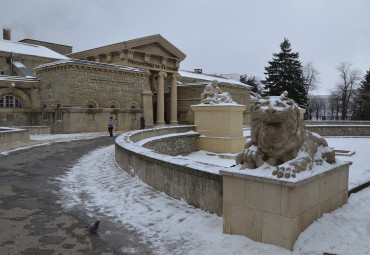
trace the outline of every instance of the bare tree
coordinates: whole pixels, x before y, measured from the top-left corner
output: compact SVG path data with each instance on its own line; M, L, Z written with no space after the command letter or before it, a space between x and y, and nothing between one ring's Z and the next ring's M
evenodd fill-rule
M311 91L315 90L320 82L319 77L320 74L318 70L313 66L312 62L309 62L305 64L302 69L303 73L304 80L306 92L308 94L309 91Z
M327 101L325 98L318 96L309 96L308 100L308 104L309 118L310 120L312 118L312 114L315 114L316 116L316 120L319 120L321 116L326 114L327 105Z
M338 92L332 91L329 97L329 107L331 114L332 119L336 119L337 121L339 117L339 115L341 104L340 95L338 95ZM334 112L336 117L334 118Z
M353 95L353 91L357 88L358 84L361 79L361 71L357 69L353 69L351 68L352 64L345 62L343 62L338 66L336 68L340 75L340 81L337 85L336 88L340 91L341 95L341 104L342 120L346 120L347 119L347 115L349 108L351 99Z

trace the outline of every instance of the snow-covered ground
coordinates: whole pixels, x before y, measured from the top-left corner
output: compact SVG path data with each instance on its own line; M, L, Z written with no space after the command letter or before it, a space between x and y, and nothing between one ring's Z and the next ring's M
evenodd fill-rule
M370 137L325 137L328 143L328 145L336 150L346 150L351 152L355 152L355 154L351 156L335 156L343 161L350 161L354 163L350 166L349 177L349 189L352 189L361 185L362 184L370 181L370 166L369 162L370 150Z
M158 254L321 254L325 253L334 254L370 254L370 187L350 196L347 204L333 212L329 214L325 214L302 232L295 244L293 252L276 246L259 243L242 236L227 235L222 233L222 218L202 211L186 204L186 202L173 199L162 193L155 190L121 170L114 162L114 145L94 150L81 158L79 162L64 175L56 179L60 186L60 202L66 209L83 208L95 216L96 208L100 208L99 214L112 217L119 223L140 233L143 238L143 242L148 241L153 244L153 250ZM350 157L342 156L337 157L344 161L351 161L349 180L349 188L355 187L370 180L370 166L367 162L370 145L370 137L327 137L328 144L335 149L354 151L354 155ZM231 159L222 159L212 153L201 151L186 157L199 162L207 162L211 160L213 165L230 166L235 162ZM62 135L59 139L63 140L85 139L105 135L106 133L96 134L76 134ZM55 135L39 135L30 138L48 141ZM99 233L104 235L109 233Z
M370 143L370 137L325 137L330 147L336 150L346 150L352 152L356 152L351 156L336 156L336 158L342 161L351 161L352 165L350 166L349 177L349 190L359 186L362 184L370 181L370 165L368 159L369 159ZM229 167L235 164L235 160L226 158L221 158L214 153L203 151L197 151L184 157L200 162L212 162L212 164ZM223 154L227 157L229 154Z
M137 231L143 236L143 240L150 241L153 245L153 250L158 254L321 254L325 252L335 254L369 254L370 244L370 188L351 195L347 204L333 212L325 215L314 223L299 236L292 253L285 249L272 245L268 245L252 241L246 237L222 234L222 218L202 211L191 206L182 201L175 200L155 190L121 170L114 162L114 146L109 146L94 151L84 157L65 175L58 178L61 188L61 203L67 208L79 208L83 207L94 215L96 207L101 209L99 213L115 218L118 223Z

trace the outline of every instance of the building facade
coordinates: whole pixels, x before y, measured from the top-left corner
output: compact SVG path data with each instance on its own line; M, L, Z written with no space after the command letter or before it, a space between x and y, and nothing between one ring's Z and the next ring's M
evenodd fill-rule
M237 103L249 105L250 89L241 83L220 77L203 75L197 78L191 72L187 73L179 70L181 61L187 56L159 34L74 53L70 53L72 48L68 46L28 39L17 42L0 40L0 117L0 126L49 125L53 133L63 133L105 131L109 117L115 117L115 130L124 130L139 129L141 116L145 117L146 127L194 123L190 105L199 103L201 94L208 83L215 79L219 79L219 85L222 90L229 92ZM249 124L249 112L245 111L244 124Z

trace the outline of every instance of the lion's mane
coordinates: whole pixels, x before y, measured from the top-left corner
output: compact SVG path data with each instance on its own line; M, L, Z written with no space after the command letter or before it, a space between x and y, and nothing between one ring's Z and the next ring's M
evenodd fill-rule
M272 166L276 166L276 170L272 172L279 177L295 177L295 174L306 169L311 169L314 161L321 161L314 158L319 146L325 147L324 153L319 157L330 163L334 162L334 154L327 146L326 140L318 135L305 130L305 126L298 106L291 99L287 98L287 92L279 97L266 97L258 101L252 114L251 125L251 139L245 144L245 150L237 156L237 164L242 164L241 169L249 168L253 169L261 166L266 162Z

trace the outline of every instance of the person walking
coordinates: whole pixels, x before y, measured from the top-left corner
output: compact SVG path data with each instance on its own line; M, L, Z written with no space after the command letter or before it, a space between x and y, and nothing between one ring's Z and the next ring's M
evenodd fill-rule
M114 121L113 117L110 117L108 124L108 130L111 138L113 135L113 129Z
M140 127L141 125L140 129L145 129L145 120L144 116L141 116L140 121Z

